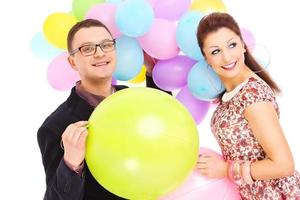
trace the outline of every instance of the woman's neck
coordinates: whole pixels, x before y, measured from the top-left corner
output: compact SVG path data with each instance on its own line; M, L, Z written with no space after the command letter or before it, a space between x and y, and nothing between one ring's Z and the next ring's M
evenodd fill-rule
M250 70L246 65L241 72L235 77L231 78L227 78L221 77L221 80L225 87L227 92L229 92L231 91L239 85L250 78L251 77L256 77L257 75Z

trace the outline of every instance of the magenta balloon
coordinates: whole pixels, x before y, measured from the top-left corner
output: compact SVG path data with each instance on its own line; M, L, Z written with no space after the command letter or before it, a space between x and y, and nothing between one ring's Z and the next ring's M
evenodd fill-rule
M196 98L192 95L187 86L184 86L177 95L176 97L189 111L193 117L196 123L198 124L203 121L209 109L210 105L211 104L207 101L203 101Z
M183 14L187 12L191 2L191 0L161 0L156 3L154 7L155 16L158 18L166 19L172 21L177 21Z
M235 184L226 178L220 179L210 179L200 175L197 169L195 169L186 180L182 185L173 192L159 199L162 200L197 200L201 199L220 200L241 200L238 189ZM222 158L222 156L212 150L205 148L201 148L199 153L203 153L211 155L215 155L218 157Z
M115 20L115 14L117 9L117 5L113 3L105 3L101 4L98 4L94 6L88 11L86 15L86 19L96 19L100 21L108 27L114 38L116 38L122 35L117 26Z
M175 57L168 60L162 60L158 61L156 65L155 65L152 73L154 82L162 89L169 91L170 91L181 88L187 84L187 77L189 72L192 67L192 66L197 62L185 56L180 55Z
M62 53L53 60L48 67L47 76L47 77L49 83L54 89L62 91L68 90L74 86L76 82L80 79L78 73L74 70L72 68L69 64L68 61L68 54L66 53Z
M255 44L255 39L253 35L249 30L245 28L241 28L241 33L244 41L251 52L253 52L253 51Z
M154 21L151 28L147 33L142 36L138 38L140 44L146 53L152 57L159 59L169 59L179 54L179 49L176 42L176 25L173 23L169 21L162 19L154 19Z

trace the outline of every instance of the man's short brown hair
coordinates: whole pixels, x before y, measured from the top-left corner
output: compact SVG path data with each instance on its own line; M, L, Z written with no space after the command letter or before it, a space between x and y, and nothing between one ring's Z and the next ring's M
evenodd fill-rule
M75 35L79 30L83 28L96 27L102 27L106 29L109 33L112 36L111 32L109 30L103 23L98 20L94 19L85 19L85 20L78 22L71 28L68 34L67 39L67 44L68 52L71 52L73 50L72 43Z

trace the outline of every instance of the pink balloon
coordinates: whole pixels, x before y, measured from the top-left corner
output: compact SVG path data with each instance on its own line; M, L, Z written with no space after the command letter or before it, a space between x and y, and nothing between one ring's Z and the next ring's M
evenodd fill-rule
M156 3L154 7L155 16L158 18L166 19L171 21L175 21L179 19L183 14L187 12L191 2L191 0L164 0Z
M175 56L179 53L179 49L176 42L176 25L173 23L163 19L154 19L153 25L152 26L150 30L144 35L138 38L139 41L144 51L152 57L159 59L169 59Z
M86 15L86 19L90 18L91 19L96 19L100 21L108 27L108 28L111 32L114 38L116 38L122 35L117 26L115 20L115 14L117 9L117 5L113 3L105 3L101 4L98 4L94 6L88 11Z
M151 5L153 8L158 0L148 0L148 1Z
M68 62L67 57L68 59L68 54L64 52L58 56L52 61L48 67L47 76L48 81L51 86L55 89L61 91L63 91L71 89L80 78L79 77L78 73L74 70L72 69Z
M209 179L200 175L197 169L195 169L186 180L182 185L173 192L160 199L161 200L197 200L201 199L216 200L241 200L238 189L235 184L226 178L222 179ZM200 148L200 153L205 154L211 155L215 155L222 158L222 156L215 152L209 149L204 148Z
M204 147L200 147L199 154L205 155L209 155L218 157L219 159L224 160L222 155L221 155L215 151L211 149Z
M251 52L253 52L255 44L255 39L253 35L249 30L245 28L241 28L241 33L244 41Z
M165 90L170 91L184 87L187 83L187 77L189 72L192 67L196 62L188 57L180 55L179 55L175 57L167 60L162 60L158 61L154 67L152 74L153 75L153 79L157 86Z
M196 98L192 95L187 86L184 86L177 95L176 98L177 99L188 109L197 124L201 123L205 117L209 109L210 105L211 104L207 101L203 101Z

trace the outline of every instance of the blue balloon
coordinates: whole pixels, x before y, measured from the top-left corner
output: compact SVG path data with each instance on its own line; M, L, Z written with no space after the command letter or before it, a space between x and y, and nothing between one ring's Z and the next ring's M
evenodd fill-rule
M179 47L184 54L196 60L202 60L204 59L199 47L198 44L196 35L199 22L204 15L197 11L191 11L182 16L179 21L178 24L176 32L176 41Z
M135 77L140 71L144 62L144 58L143 51L138 42L136 39L125 36L121 36L116 40L116 44L117 62L116 70L114 73L114 77L119 80L126 81L131 79Z
M57 48L48 43L42 32L37 32L32 39L30 44L33 54L39 58L47 60L51 60L64 51L62 50Z
M225 89L219 77L209 65L204 61L200 61L194 65L190 71L188 75L188 87L192 94L197 98L201 100L205 100L209 101L213 100L219 96L219 95L225 91Z
M136 37L144 35L145 33L149 31L153 22L154 18L154 12L151 6L147 1L143 0L128 0L124 2L123 2L118 6L116 14L116 23L120 31L124 34L131 37Z

